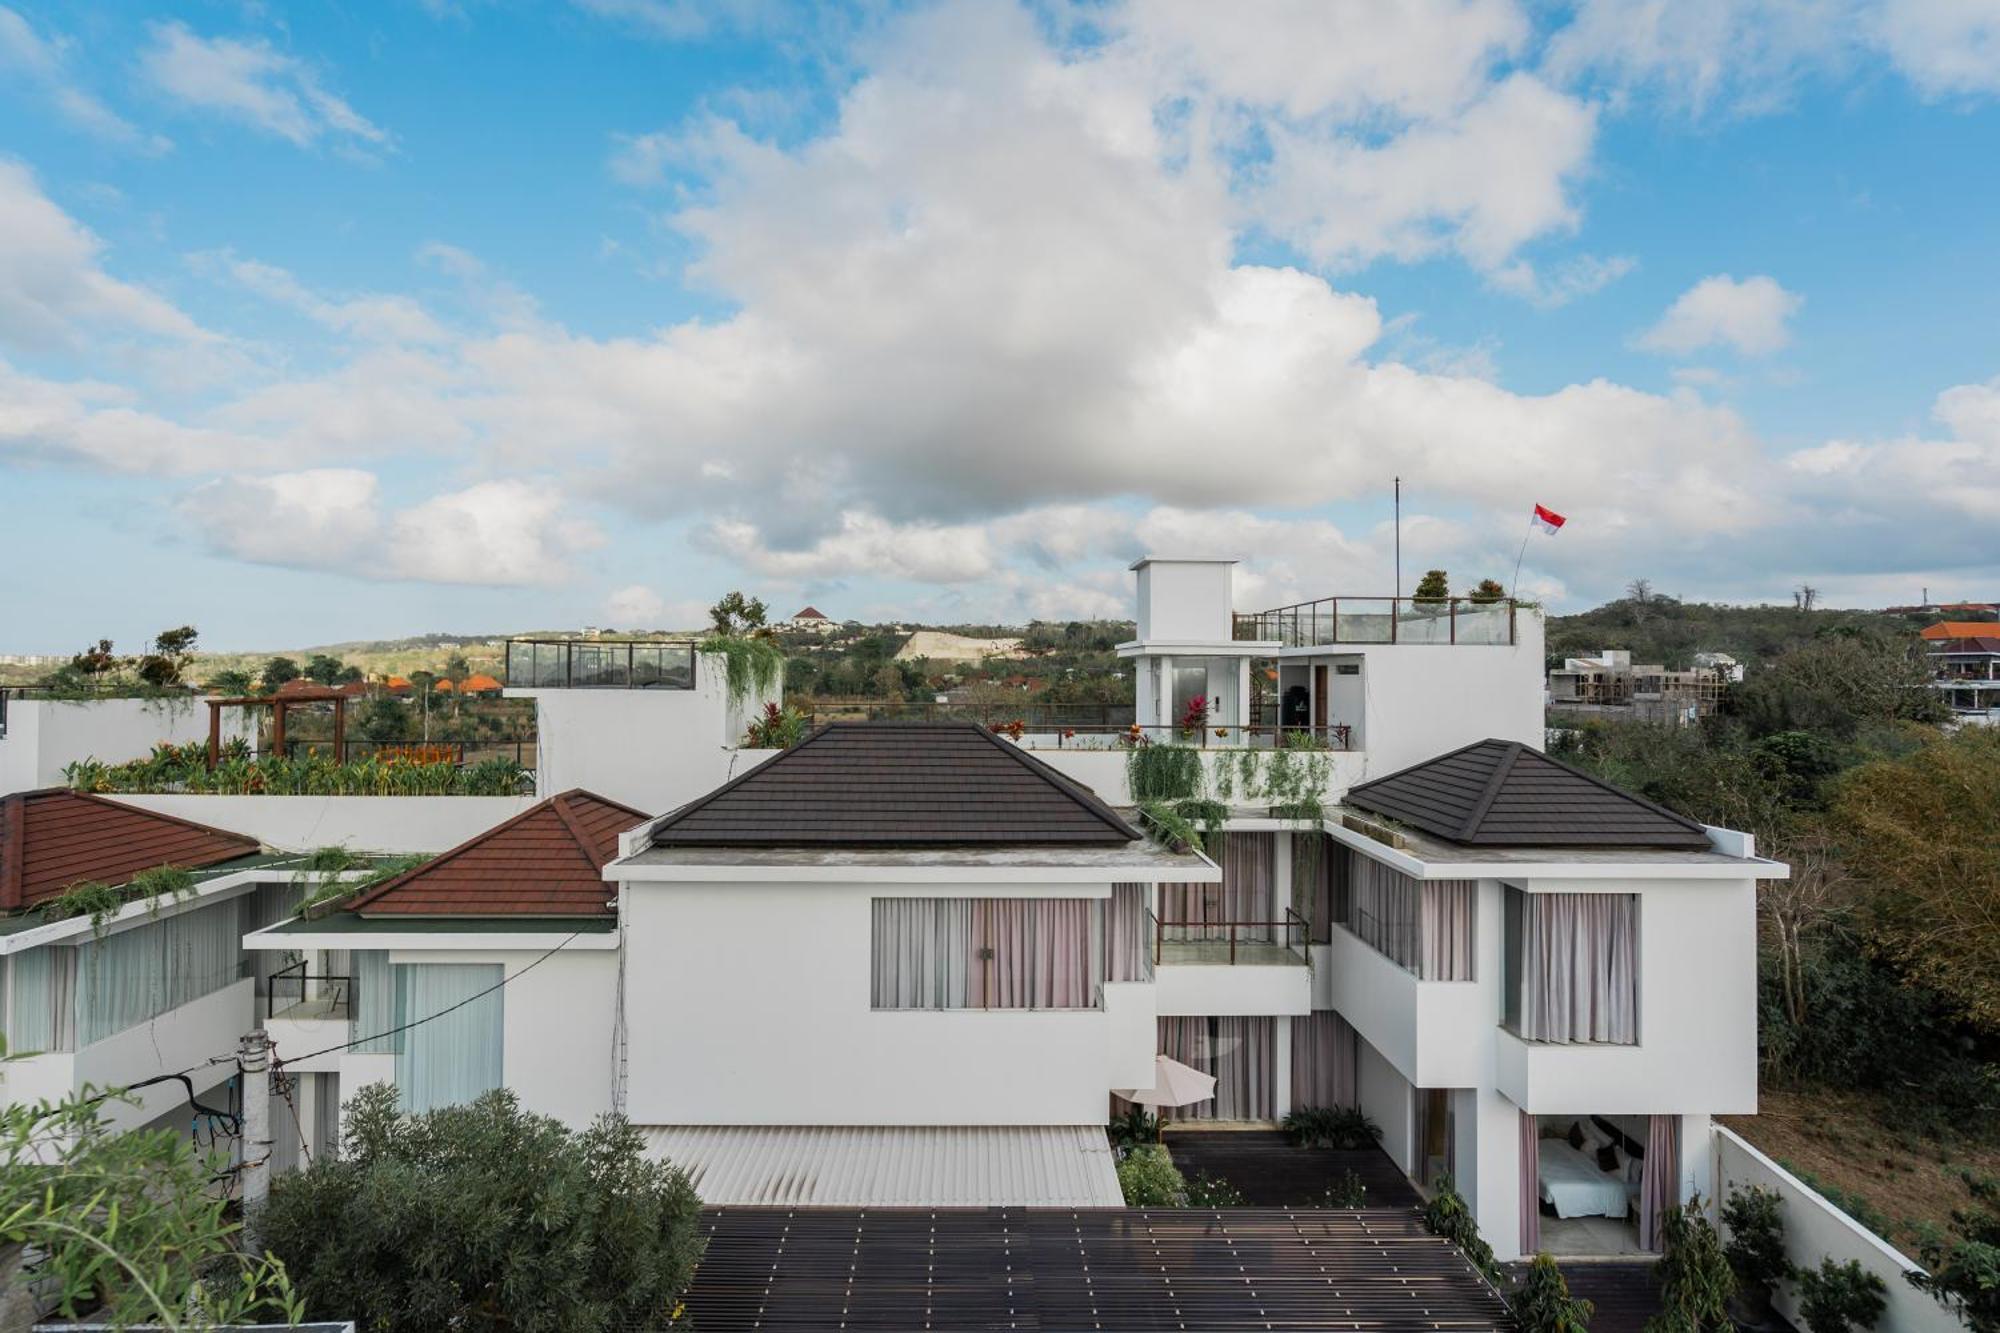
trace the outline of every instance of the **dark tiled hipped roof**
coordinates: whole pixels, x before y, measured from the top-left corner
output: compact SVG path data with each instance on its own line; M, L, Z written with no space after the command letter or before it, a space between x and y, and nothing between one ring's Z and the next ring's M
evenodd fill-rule
M256 839L65 788L51 788L0 797L0 913L37 906L81 881L121 886L143 871L165 865L194 870L258 852Z
M810 846L1125 845L1141 836L1096 796L1021 749L972 723L858 723L829 723L795 747L671 815L654 829L655 846Z
M1712 845L1699 824L1517 743L1489 739L1350 789L1344 804L1375 812L1445 839L1472 846L1559 846L1708 848Z
M646 821L645 813L578 789L547 799L511 819L364 894L348 906L363 915L596 917L613 915L612 891L603 878L603 868L618 856L617 835Z

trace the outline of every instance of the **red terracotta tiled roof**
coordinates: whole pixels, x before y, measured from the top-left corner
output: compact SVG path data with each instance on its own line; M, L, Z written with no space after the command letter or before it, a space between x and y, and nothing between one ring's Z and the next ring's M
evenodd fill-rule
M0 912L35 907L81 881L121 885L140 872L165 865L194 870L260 851L256 839L64 788L51 788L0 797Z
M398 914L430 916L608 916L614 914L602 869L617 856L617 836L651 817L642 812L578 789L545 800L510 820L372 890L349 905L363 916Z
M1933 641L1976 637L2000 631L2000 621L1947 621L1938 622L1923 629L1920 634L1923 639Z
M493 676L485 674L473 674L466 678L460 688L464 693L498 693L504 688L501 682Z

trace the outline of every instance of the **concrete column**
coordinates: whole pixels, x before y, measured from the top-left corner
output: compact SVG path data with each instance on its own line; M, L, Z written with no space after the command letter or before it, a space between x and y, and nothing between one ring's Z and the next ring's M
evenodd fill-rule
M1680 1116L1681 1148L1680 1159L1680 1198L1684 1201L1696 1193L1700 1194L1712 1219L1716 1214L1715 1153L1712 1141L1712 1118L1704 1113Z
M1292 1080L1291 1041L1292 1017L1285 1015L1275 1017L1273 1058L1274 1070L1274 1107L1278 1119L1282 1119L1294 1107Z
M1250 658L1238 658L1237 673L1237 699L1234 722L1239 727L1249 726L1251 718L1251 669Z
M1269 919L1282 922L1291 902L1293 838L1288 832L1280 831L1267 835L1274 839L1273 878Z
M1502 1262L1520 1258L1520 1111L1514 1104L1491 1087L1454 1092L1454 1110L1460 1117L1470 1113L1473 1125L1458 1124L1460 1151L1470 1138L1475 1159L1470 1163L1459 1160L1459 1187L1473 1211L1481 1232Z
M1176 720L1173 716L1174 658L1164 656L1157 659L1156 697L1157 701L1156 724L1163 727L1171 727Z
M271 1171L272 1136L270 1129L270 1045L265 1029L255 1028L241 1039L238 1062L243 1081L243 1152L242 1187L245 1251L253 1256L261 1253L261 1211L268 1197Z

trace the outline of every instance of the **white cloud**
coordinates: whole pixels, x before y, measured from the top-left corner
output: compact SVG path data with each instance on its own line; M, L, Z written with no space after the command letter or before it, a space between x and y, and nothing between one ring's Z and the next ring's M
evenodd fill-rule
M275 303L292 308L325 327L367 342L435 344L449 340L446 330L414 299L398 294L374 293L333 301L308 289L289 270L222 252L193 256L193 261L199 270L223 273L247 289Z
M101 266L103 243L45 196L27 166L0 157L0 253L0 345L32 349L74 343L90 330L123 340L138 335L188 341L209 341L213 337L166 300L143 288L112 277Z
M1783 349L1790 341L1788 322L1803 304L1803 298L1783 288L1772 278L1761 274L1739 281L1724 273L1704 278L1675 300L1655 326L1638 336L1637 343L1641 348L1673 355L1686 355L1710 347L1727 346L1746 356L1765 356Z
M178 21L150 25L152 44L141 56L142 71L155 88L189 108L216 113L304 147L329 139L348 146L387 147L390 136L321 84L318 75L304 62L278 51L261 39L203 38Z
M1926 95L1936 97L2000 93L2000 4L1993 0L1885 0L1876 36L1901 71Z
M1541 67L1559 81L1604 87L1623 102L1645 95L1693 115L1769 113L1789 107L1808 80L1842 75L1866 60L1884 60L1926 97L2000 94L2000 7L1991 0L1583 0L1550 39Z
M153 154L170 151L172 142L161 135L146 133L110 109L101 99L76 83L68 71L68 42L60 37L40 35L16 10L0 5L0 70L8 70L41 89L61 116L86 133L107 142Z
M1629 256L1602 257L1585 254L1558 262L1544 270L1525 259L1518 259L1491 273L1488 280L1494 287L1521 297L1542 308L1555 308L1595 293L1628 274L1637 266L1637 261Z
M181 508L216 552L253 563L327 569L365 579L401 579L480 586L556 585L570 577L570 558L601 543L596 528L564 513L558 496L549 488L517 480L485 482L392 512L383 507L376 475L358 469L314 469L299 472L221 477L187 495Z

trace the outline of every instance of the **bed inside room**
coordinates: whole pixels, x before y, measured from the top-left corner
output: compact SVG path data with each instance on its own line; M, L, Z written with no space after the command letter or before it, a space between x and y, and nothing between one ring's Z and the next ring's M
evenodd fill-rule
M1555 1255L1641 1253L1637 1223L1644 1172L1644 1119L1588 1115L1537 1116L1537 1188L1542 1248ZM1632 1119L1631 1127L1619 1122Z

